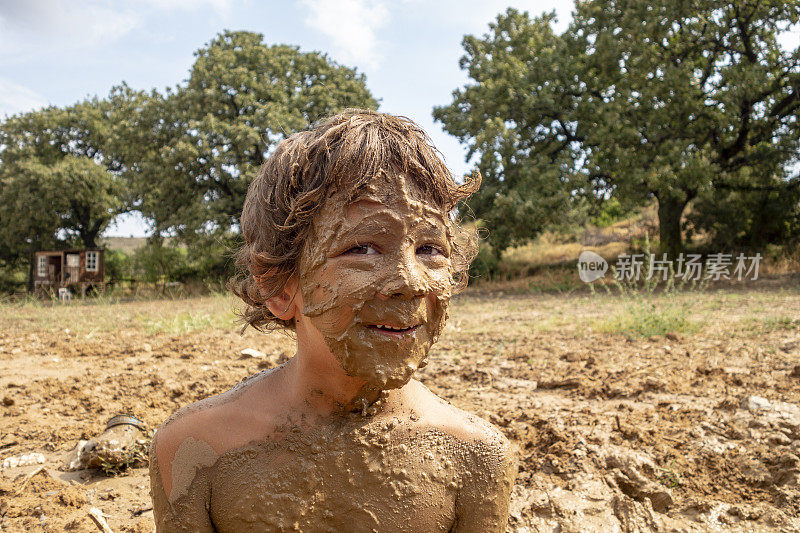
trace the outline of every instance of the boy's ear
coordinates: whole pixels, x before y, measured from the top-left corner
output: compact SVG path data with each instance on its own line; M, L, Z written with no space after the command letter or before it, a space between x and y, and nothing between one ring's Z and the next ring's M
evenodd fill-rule
M282 290L278 294L266 300L266 305L270 312L277 318L283 320L290 320L297 317L301 311L301 298L299 294L299 285L296 278L292 277L287 282Z

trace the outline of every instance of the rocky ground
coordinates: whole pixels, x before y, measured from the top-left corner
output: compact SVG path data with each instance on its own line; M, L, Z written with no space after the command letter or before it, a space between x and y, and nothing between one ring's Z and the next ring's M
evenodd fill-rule
M471 291L456 300L446 332L419 378L437 394L494 422L519 448L520 463L508 531L800 531L800 290L792 279L777 286L631 298L585 294L552 295ZM100 531L91 511L115 531L152 531L152 516L146 467L138 466L111 476L95 471L64 472L58 469L67 453L79 442L101 433L108 418L119 412L133 412L153 429L178 407L228 388L247 375L282 361L291 354L292 339L283 334L236 333L227 298L219 296L178 301L55 305L3 305L0 314L0 460L0 529L4 531ZM244 348L256 348L266 356L240 355Z

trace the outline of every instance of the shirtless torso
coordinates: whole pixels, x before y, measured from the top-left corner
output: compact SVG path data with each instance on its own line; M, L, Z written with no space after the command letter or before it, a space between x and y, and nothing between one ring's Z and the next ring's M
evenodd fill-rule
M302 406L310 400L294 405L280 394L284 388L280 369L254 376L228 392L190 406L177 413L159 430L151 452L151 479L158 531L326 531L337 532L408 531L423 532L473 531L478 532L503 531L517 464L507 440L491 425L444 402L416 380L390 392L374 414L348 413L322 418ZM266 397L273 399L268 406L259 401Z

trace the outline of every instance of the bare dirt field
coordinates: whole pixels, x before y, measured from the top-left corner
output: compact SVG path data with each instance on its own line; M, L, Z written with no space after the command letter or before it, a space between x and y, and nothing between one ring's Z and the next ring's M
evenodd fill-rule
M419 379L440 396L497 424L519 449L519 468L508 531L800 531L800 290L797 278L748 288L624 298L602 294L535 294L525 291L471 290L454 301L448 326ZM153 530L147 469L139 466L110 477L93 471L65 472L58 468L76 442L99 434L112 414L130 411L154 428L179 407L229 388L245 377L290 357L293 339L282 334L238 333L230 297L220 295L190 299L122 303L93 301L64 304L5 304L0 307L0 461L32 452L43 453L45 464L0 469L0 531L100 531L88 514L93 507L101 510L113 532ZM241 356L243 348L255 348L267 354L263 359Z

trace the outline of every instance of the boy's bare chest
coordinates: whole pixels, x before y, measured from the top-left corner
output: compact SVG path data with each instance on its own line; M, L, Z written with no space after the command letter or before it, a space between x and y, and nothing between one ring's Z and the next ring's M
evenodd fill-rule
M467 476L459 471L456 447L450 438L437 433L414 436L397 428L384 434L370 430L344 431L331 435L290 438L280 444L258 445L229 452L219 460L211 481L211 516L219 531L404 531L448 531L453 523L456 493Z

